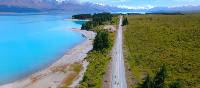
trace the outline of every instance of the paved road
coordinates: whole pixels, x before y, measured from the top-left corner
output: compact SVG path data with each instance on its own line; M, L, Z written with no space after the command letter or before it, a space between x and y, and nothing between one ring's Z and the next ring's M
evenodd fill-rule
M119 27L117 33L115 42L112 53L112 71L111 84L111 88L127 88L126 78L125 73L124 60L123 56L122 41L123 43L122 39L122 35L123 33L122 28L121 24L122 26L122 18L124 17L120 16Z

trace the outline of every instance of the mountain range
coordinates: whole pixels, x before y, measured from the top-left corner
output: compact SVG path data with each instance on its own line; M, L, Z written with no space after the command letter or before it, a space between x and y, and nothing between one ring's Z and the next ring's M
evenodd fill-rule
M107 12L124 11L130 11L130 10L123 8L114 7L106 5L102 5L94 3L87 2L81 3L80 3L75 0L68 0L60 2L55 0L0 0L0 12L15 12L19 13L24 12L55 12L53 11L60 12L66 12L83 13L88 13L103 12Z
M76 0L67 0L63 1L49 0L0 0L0 12L13 12L18 13L35 12L64 12L81 13L87 13L104 12L154 12L152 13L157 12L193 12L200 11L200 6L188 6L170 7L155 7L147 9L134 9L117 7L106 5L99 4L95 3L87 2L83 2L81 3Z

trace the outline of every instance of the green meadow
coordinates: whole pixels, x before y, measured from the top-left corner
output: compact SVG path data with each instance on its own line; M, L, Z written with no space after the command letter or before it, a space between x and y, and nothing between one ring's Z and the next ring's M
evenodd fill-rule
M167 75L165 83L167 85L171 84L174 80L180 80L182 84L183 88L200 88L200 14L196 14L174 15L154 15L127 15L128 20L130 25L123 27L125 28L124 33L124 43L126 59L127 63L129 67L129 71L132 73L134 82L129 84L135 85L133 87L138 84L142 82L144 78L147 74L154 75L162 65L165 65L167 69Z

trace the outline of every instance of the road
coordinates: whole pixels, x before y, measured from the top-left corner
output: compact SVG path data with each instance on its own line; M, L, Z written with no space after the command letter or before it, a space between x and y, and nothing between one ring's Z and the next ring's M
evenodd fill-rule
M122 35L123 33L122 28L121 24L122 26L122 20L123 18L124 17L120 16L119 27L117 33L115 42L112 52L112 64L111 62L112 66L111 83L111 88L127 88L126 78L125 73L124 61L123 54L123 47L122 49L123 41L123 37L122 39L123 35Z

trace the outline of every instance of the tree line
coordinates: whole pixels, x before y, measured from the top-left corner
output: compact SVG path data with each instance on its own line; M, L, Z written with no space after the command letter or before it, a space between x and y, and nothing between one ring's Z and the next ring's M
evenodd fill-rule
M80 14L76 15L73 15L72 18L75 19L88 19L92 18L92 15L90 14Z
M91 19L91 20L83 24L82 25L81 29L84 30L91 30L91 29L100 25L103 25L105 21L106 22L110 22L109 23L112 21L112 17L113 17L111 13L104 12L102 13L96 13L92 15L90 14L85 14L73 15L72 18L76 18L77 20L77 18L86 19Z

